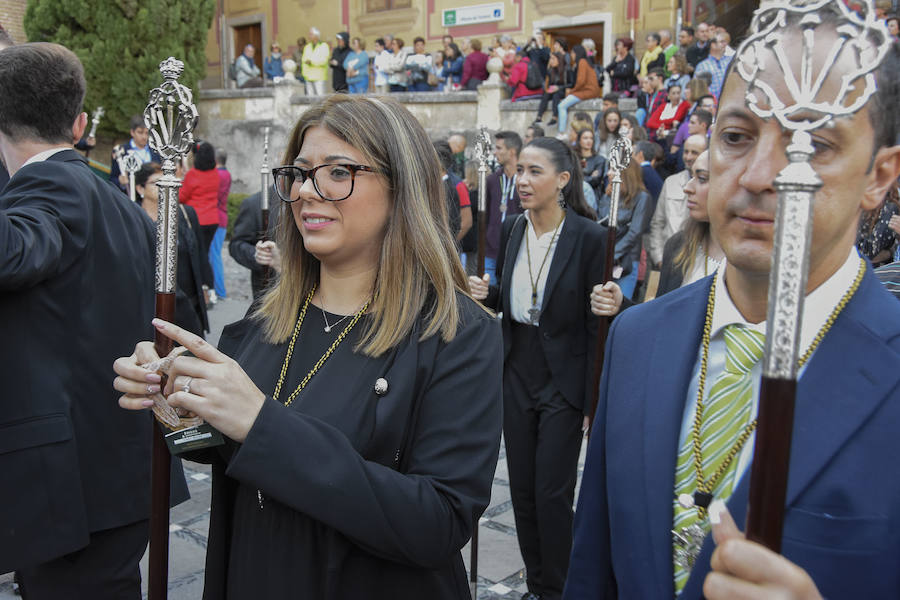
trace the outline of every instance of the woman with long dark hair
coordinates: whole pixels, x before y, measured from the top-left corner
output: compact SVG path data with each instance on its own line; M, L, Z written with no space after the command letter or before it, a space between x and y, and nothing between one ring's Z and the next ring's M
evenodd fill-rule
M537 119L532 123L538 125L542 125L542 117L548 106L549 103L551 107L551 118L547 125L551 126L557 123L556 115L559 103L565 95L567 84L566 78L565 55L562 53L552 53L549 58L548 63L547 73L544 81L543 92L539 105L537 113Z
M573 499L578 457L593 393L590 384L596 346L597 320L586 301L593 284L603 280L605 229L594 222L595 214L584 202L580 162L572 149L560 140L541 136L527 145L518 156L517 187L524 214L504 221L497 263L498 286L488 286L482 278L468 278L473 297L501 312L504 337L504 435L511 493L519 544L524 561L529 597L551 600L561 598L572 540Z
M567 112L570 107L584 100L600 97L601 89L592 63L587 56L585 49L580 45L575 45L570 52L575 71L575 81L573 87L566 91L566 96L559 104L557 109L558 117L558 130L561 135L566 132L567 118Z

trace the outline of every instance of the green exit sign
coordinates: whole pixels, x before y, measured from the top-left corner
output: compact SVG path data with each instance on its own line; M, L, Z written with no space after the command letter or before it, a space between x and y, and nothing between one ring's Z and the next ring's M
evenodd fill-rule
M452 10L447 10L443 11L443 27L448 27L456 25L456 10L454 9Z

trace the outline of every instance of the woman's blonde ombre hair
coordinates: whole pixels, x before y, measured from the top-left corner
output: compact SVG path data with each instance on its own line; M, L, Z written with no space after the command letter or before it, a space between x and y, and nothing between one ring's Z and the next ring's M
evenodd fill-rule
M282 164L292 164L299 154L306 131L319 125L358 150L386 181L391 204L369 313L372 317L356 349L370 356L378 356L400 343L412 330L418 319L423 318L422 340L437 333L447 342L455 336L459 321L459 310L456 292L468 293L467 280L458 258L449 227L440 167L432 143L419 123L401 104L389 99L337 94L312 107L301 116L290 137ZM268 341L281 344L291 336L302 302L319 279L319 260L306 250L290 210L282 203L277 239L282 255L282 271L276 283L264 296L254 316L262 320ZM356 185L366 185L362 178Z

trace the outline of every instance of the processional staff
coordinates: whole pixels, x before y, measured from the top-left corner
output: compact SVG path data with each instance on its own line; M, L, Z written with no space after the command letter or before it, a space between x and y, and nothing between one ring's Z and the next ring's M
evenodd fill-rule
M271 127L267 126L263 127L264 139L264 150L263 163L260 171L261 189L260 203L262 220L262 230L260 236L260 241L268 241L270 198L270 189L271 183L269 179L271 172L269 165L268 151L269 147L269 139ZM264 266L262 272L262 288L265 289L268 284L271 272L270 266Z
M885 27L877 21L871 0L863 0L862 15L852 12L842 0L775 0L762 3L753 18L750 35L735 56L737 73L748 83L746 102L751 111L763 119L774 118L792 137L786 153L790 163L774 179L778 200L775 221L774 246L768 292L767 329L760 386L757 428L749 492L746 531L748 538L780 553L784 516L797 381L799 341L808 274L813 202L822 182L810 164L815 153L811 133L830 124L836 118L852 115L863 107L876 90L875 72L890 48L891 39ZM852 72L843 75L839 86L827 86L829 75L837 62L854 65ZM799 54L788 52L786 40L801 45ZM785 84L777 89L769 84L779 72ZM827 43L816 36L827 28ZM795 35L796 27L801 28L802 36Z
M104 116L105 112L104 108L102 106L98 106L94 111L92 115L92 125L90 130L86 138L96 138L96 131L102 117ZM85 157L89 157L91 148L86 148L85 153Z
M198 120L198 112L192 101L192 91L177 81L184 69L184 64L171 56L158 66L165 82L150 92L148 104L144 112L144 121L150 133L150 145L161 155L163 176L157 183L160 194L158 208L156 250L156 316L167 321L174 321L176 290L177 238L177 217L180 182L176 176L176 165L193 145L193 132ZM158 423L153 438L148 593L149 600L164 600L167 594L169 505L170 487L170 456L161 427ZM156 330L155 349L160 358L168 356L173 348L173 341Z
M625 137L620 137L614 144L609 153L609 169L612 174L610 207L608 221L608 229L606 245L603 283L612 281L614 273L614 260L620 191L622 181L621 174L629 165L632 155L632 141ZM593 384L593 400L591 412L590 427L593 425L599 397L599 386L605 350L605 346L609 331L610 317L599 317Z
M486 178L489 169L488 165L491 151L491 138L486 128L482 127L479 132L476 142L476 155L479 165L478 229L477 262L477 272L480 277L485 273L485 261L487 226L487 199Z
M129 197L132 202L136 202L136 193L135 174L141 169L142 163L140 159L135 152L128 152L125 156L123 162L125 170L128 174L128 189Z

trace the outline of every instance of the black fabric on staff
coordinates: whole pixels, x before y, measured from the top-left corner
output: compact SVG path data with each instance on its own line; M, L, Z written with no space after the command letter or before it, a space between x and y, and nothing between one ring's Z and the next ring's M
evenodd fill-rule
M590 312L589 297L592 286L602 280L605 249L605 229L569 208L561 226L546 281L538 327L513 321L511 298L513 272L519 252L525 254L526 227L531 227L525 217L509 218L503 224L496 271L500 286L491 286L486 304L503 313L502 324L504 336L504 435L518 539L526 569L528 589L545 600L554 600L561 596L567 570L572 539L573 503L578 456L583 436L581 429L585 413L590 410L590 387L598 318Z

